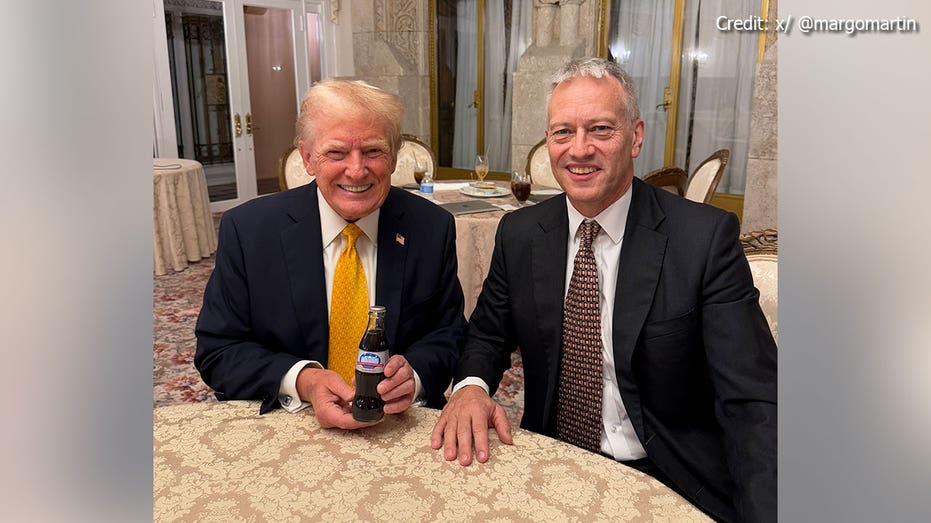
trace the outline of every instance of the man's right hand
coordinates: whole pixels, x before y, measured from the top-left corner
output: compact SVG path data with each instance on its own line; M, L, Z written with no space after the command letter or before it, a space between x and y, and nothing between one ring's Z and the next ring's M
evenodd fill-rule
M351 413L351 403L355 394L354 389L348 385L338 373L328 370L308 367L303 369L297 376L296 387L301 400L311 402L316 417L321 427L330 428L355 429L372 425L376 423L355 421Z
M472 461L472 448L474 443L476 459L481 463L487 462L489 456L488 433L489 426L493 426L500 440L509 445L513 443L510 427L503 408L490 398L483 388L475 385L467 385L453 394L441 414L432 432L431 439L431 447L436 451L442 446L444 450L444 458L448 461L453 461L458 454L460 466L468 466Z

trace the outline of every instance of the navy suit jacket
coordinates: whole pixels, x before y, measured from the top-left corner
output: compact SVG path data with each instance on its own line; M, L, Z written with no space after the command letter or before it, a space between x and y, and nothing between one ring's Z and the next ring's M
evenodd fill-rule
M689 500L719 520L775 521L776 515L776 347L760 307L749 268L738 239L738 222L733 214L688 201L635 179L620 258L613 318L613 351L622 400L639 439L652 461ZM568 231L565 195L507 215L499 225L489 273L470 321L469 334L454 380L474 375L487 381L493 394L510 362L509 353L519 345L524 366L525 406L521 427L555 437L556 392L560 358Z
M203 305L196 327L197 346L194 363L219 400L262 399L261 413L280 406L277 397L281 379L298 360L311 359L327 365L329 325L317 187L316 182L292 190L252 200L225 213L221 221L215 269L206 286ZM442 208L400 189L392 187L379 213L375 304L386 306L386 331L391 354L402 354L418 374L424 387L428 406L441 408L466 331L462 290L457 277L454 218Z

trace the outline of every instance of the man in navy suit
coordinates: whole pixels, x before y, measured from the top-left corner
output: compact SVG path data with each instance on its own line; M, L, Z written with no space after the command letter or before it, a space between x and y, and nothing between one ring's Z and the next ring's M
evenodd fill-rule
M353 420L349 406L355 391L338 373L327 369L331 303L335 267L347 240L341 231L353 223L364 233L355 242L368 289L369 305L386 305L386 332L391 354L378 389L388 414L401 412L415 402L441 408L465 334L462 291L457 276L454 219L437 205L389 185L400 144L401 105L397 97L361 82L326 80L311 87L303 101L297 125L298 145L306 170L316 181L292 190L252 200L225 213L221 221L216 266L206 288L196 328L197 346L194 363L219 400L260 399L262 413L281 406L293 412L312 404L321 426L352 429L369 425Z
M433 431L431 446L444 449L444 458L469 465L474 452L479 463L489 459L488 429L493 426L502 442L511 444L510 426L501 408L491 398L510 362L509 353L519 346L524 367L525 401L522 428L572 441L575 430L585 432L590 449L655 476L716 519L727 521L775 521L776 509L776 347L764 317L738 237L738 221L734 215L660 190L633 177L633 160L639 153L644 134L633 80L615 64L600 58L572 61L555 77L548 108L547 145L553 171L566 194L509 214L500 222L489 272L470 322L468 337L454 377L453 393ZM570 356L579 337L563 337L581 323L599 325L587 346L595 366L586 385L596 385L588 396L571 396L576 381L561 379L576 362ZM597 268L597 288L590 292L590 312L579 321L563 323L564 317L578 318L578 307L569 308L570 289L578 292L575 264L591 276L591 263L576 263L584 229L591 242L590 257ZM588 424L571 425L575 415L588 407Z

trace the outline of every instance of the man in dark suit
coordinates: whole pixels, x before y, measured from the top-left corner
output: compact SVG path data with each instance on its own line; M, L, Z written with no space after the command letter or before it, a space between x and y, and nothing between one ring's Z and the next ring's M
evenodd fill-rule
M665 192L633 178L633 160L639 153L644 133L633 82L616 64L599 58L571 62L556 76L550 98L546 136L551 165L565 194L506 216L499 225L489 273L470 322L468 338L455 373L453 393L432 434L431 446L465 466L472 462L473 446L479 463L489 458L488 429L493 426L504 444L512 444L509 424L500 406L490 398L510 363L509 353L519 347L524 367L525 405L521 427L555 437L624 462L663 481L713 517L725 521L773 521L776 514L776 347L761 311L747 262L738 240L736 216Z
M321 426L351 429L369 425L353 420L349 404L355 393L350 383L358 344L365 329L364 318L369 305L386 306L386 332L391 355L384 368L385 378L378 386L387 414L399 413L415 402L441 408L465 334L462 291L458 279L453 216L434 204L389 185L400 143L401 106L398 97L360 82L326 80L315 85L305 96L297 126L298 144L306 170L316 181L292 190L252 200L225 213L221 221L216 266L207 285L197 327L196 367L220 400L262 399L261 413L281 406L292 412L312 404ZM350 295L337 269L351 250L350 260L364 273L351 293L359 298L349 307L362 316L361 329L346 336L343 376L335 372L334 325L341 329L348 322L336 317L334 294Z

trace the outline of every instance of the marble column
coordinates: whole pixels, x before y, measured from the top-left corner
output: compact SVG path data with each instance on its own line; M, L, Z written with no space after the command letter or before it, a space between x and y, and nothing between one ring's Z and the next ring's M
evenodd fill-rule
M553 39L556 19L559 14L558 0L535 0L534 5L534 38L533 45L539 47L547 47L552 43Z
M559 17L560 21L559 42L561 46L567 46L572 44L579 40L579 22L581 6L583 0L561 0Z

